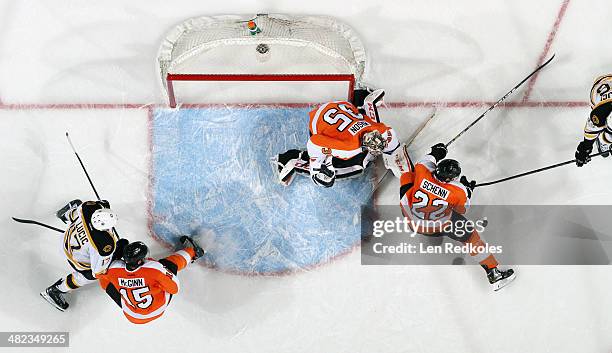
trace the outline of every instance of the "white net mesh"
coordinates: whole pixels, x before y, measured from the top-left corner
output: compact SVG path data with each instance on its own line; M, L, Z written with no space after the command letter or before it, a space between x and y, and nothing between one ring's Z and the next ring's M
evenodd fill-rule
M365 68L366 55L362 44L351 28L329 17L319 16L293 16L267 14L248 17L232 15L193 18L179 25L169 33L160 48L158 59L162 84L166 88L166 78L168 73L181 74L353 74L356 81L361 81ZM267 45L269 50L262 52L261 44Z

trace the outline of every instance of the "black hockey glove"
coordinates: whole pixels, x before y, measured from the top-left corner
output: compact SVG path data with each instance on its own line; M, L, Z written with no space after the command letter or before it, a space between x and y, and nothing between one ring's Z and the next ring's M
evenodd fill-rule
M362 88L359 88L354 90L353 94L353 98L352 102L354 106L358 108L360 113L365 114L365 110L363 110L364 101L366 97L370 94L372 90L366 87Z
M576 164L579 167L581 167L590 161L591 159L590 155L592 151L593 145L593 141L585 140L584 140L579 143L577 150L575 154Z
M69 221L66 215L69 211L75 208L76 208L82 204L82 200L76 199L71 201L59 210L56 212L56 216L65 224L69 223Z
M446 157L447 153L447 149L444 143L438 143L431 147L431 150L430 155L432 155L436 160L438 162Z
M111 262L117 260L122 259L123 255L124 248L129 244L129 240L122 238L117 241L115 250L112 256L112 258Z
M101 200L96 202L101 205L104 208L110 209L110 204L108 200Z
M460 183L464 185L466 188L468 192L468 198L471 198L472 194L473 191L476 185L476 181L472 180L473 181L468 181L468 180L465 176L461 176L460 181Z

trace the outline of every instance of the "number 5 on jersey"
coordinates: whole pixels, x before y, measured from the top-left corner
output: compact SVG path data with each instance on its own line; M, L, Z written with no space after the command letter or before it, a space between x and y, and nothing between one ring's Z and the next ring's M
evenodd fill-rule
M354 119L361 120L364 118L360 113L356 113L343 104L337 105L341 109L340 111L334 108L329 109L323 116L324 121L331 125L335 125L342 119L342 123L337 127L337 131L341 132L345 130L354 120Z
M147 293L151 292L150 291L149 287L142 287L136 288L131 289L121 288L120 292L123 298L127 303L133 307L137 307L142 309L146 309L152 304L153 300L152 295ZM129 296L128 290L133 295Z

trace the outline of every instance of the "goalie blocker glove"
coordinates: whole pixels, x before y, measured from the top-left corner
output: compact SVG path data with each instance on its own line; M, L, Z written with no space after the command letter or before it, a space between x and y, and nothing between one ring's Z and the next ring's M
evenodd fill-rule
M590 154L591 154L593 146L593 141L589 140L584 140L579 143L577 150L575 154L576 164L579 167L581 167L587 163L591 160Z
M332 187L335 181L336 175L334 168L331 166L328 167L326 164L322 164L319 168L314 168L313 170L314 174L312 175L312 179L315 184L322 186L327 188Z

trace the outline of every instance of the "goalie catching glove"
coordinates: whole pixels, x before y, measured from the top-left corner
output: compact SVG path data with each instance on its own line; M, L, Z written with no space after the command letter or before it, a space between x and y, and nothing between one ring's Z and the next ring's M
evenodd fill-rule
M320 167L314 168L312 169L311 174L312 179L315 184L322 186L327 188L332 187L335 181L336 175L335 169L333 167L330 162L330 165L325 164L321 164Z

